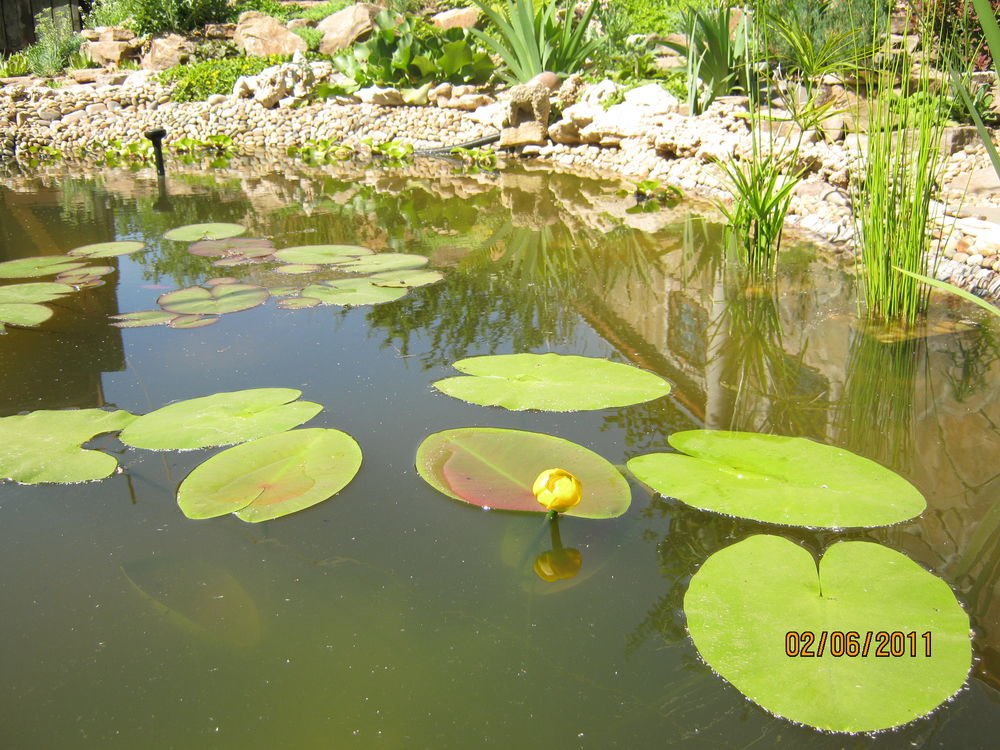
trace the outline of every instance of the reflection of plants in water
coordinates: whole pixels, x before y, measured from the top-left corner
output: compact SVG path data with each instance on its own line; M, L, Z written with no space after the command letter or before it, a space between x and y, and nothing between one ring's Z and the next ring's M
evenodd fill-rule
M956 401L961 402L987 385L987 376L996 360L1000 357L1000 343L997 343L995 331L987 327L981 327L972 332L954 337L954 348L947 349L944 353L950 362L952 367L943 369L943 375L950 385Z

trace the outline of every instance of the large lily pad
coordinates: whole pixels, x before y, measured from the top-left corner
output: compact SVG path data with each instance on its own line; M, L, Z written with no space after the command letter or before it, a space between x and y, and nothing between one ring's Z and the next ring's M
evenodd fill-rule
M110 316L113 320L112 325L121 328L127 328L150 327L154 326L167 325L177 317L177 314L160 310L145 310L119 314Z
M0 304L11 303L41 303L54 300L75 291L72 286L63 283L51 282L29 282L31 283L14 284L0 287Z
M112 474L118 465L115 457L99 451L82 449L80 445L97 435L120 430L135 419L135 415L119 410L110 412L95 408L75 410L42 410L27 414L0 418L0 476L27 484L47 482L58 483L70 483L102 479Z
M232 444L291 429L309 420L323 409L319 403L297 400L302 391L286 388L258 388L239 391L220 393L170 404L140 417L121 433L120 439L123 443L136 447L156 450L191 449Z
M371 282L378 286L405 288L414 288L433 284L442 280L443 276L440 272L432 270L405 269L396 271L388 271L374 274L370 278Z
M660 493L705 510L772 523L812 527L868 527L898 523L920 514L926 506L922 494L902 477L872 461L843 449L800 438L737 432L694 430L671 434L667 441L674 447L691 455L656 453L632 458L627 465L637 478Z
M64 256L37 256L12 260L0 263L0 278L26 278L39 277L57 274L82 267L84 264L77 259Z
M257 522L284 516L319 503L340 491L353 479L360 467L362 458L361 449L350 435L334 429L313 428L279 433L227 449L209 459L192 471L178 489L178 504L187 517L196 519L216 517L230 512L246 522Z
M305 245L281 249L274 252L275 258L287 264L303 265L328 264L350 261L374 253L371 249L362 246L350 245Z
M498 406L513 410L535 409L553 411L588 410L630 405L658 398L670 392L670 385L660 377L632 366L594 358L550 353L541 355L521 354L473 357L456 361L453 366L469 377L453 377L436 381L433 385L445 394L476 404Z
M43 305L30 303L0 303L0 333L5 332L5 325L11 325L27 327L35 326L49 319L53 313L51 309Z
M240 235L246 231L245 227L231 223L201 223L178 227L168 231L164 234L164 238L179 241L195 242L201 240L211 240L224 239Z
M68 256L92 259L113 257L130 254L143 249L145 243L137 241L112 241L87 245L76 248L67 252Z
M420 268L428 264L429 258L420 255L390 252L377 254L369 257L337 263L337 268L354 273L377 273Z
M759 534L713 554L692 578L684 602L688 630L703 659L718 673L755 702L774 714L822 729L841 732L868 732L901 725L928 713L955 694L965 682L971 663L969 620L946 583L895 550L868 542L842 542L828 548L818 568L810 552L781 537ZM855 633L856 656L843 637L823 637L823 654L819 654L821 633ZM813 634L813 641L796 636L786 642L788 632Z
M308 286L299 293L302 297L318 299L322 304L329 305L355 306L380 304L394 301L402 297L407 293L407 289L381 287L373 285L368 279L339 279Z
M266 288L248 284L225 284L207 288L198 286L186 288L167 293L159 297L157 302L166 311L178 314L191 315L215 315L246 310L258 306L267 300L269 294Z
M418 446L416 461L417 472L431 485L449 497L486 508L518 511L545 512L532 493L532 483L541 472L553 468L561 468L575 475L583 485L583 495L580 503L564 514L586 518L609 518L621 516L630 506L631 492L627 482L613 465L596 453L570 441L544 434L510 429L469 427L447 430L430 435Z

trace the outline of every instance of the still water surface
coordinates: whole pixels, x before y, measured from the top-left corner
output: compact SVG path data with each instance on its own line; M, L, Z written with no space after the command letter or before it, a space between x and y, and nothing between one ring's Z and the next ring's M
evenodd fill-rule
M857 324L850 275L803 247L789 247L775 288L750 288L720 262L721 232L689 205L650 214L626 214L615 183L542 173L425 176L345 169L343 174L293 172L172 175L165 196L147 174L10 178L0 185L0 259L59 253L91 242L142 238L148 250L120 260L107 285L71 296L43 327L0 335L0 416L47 408L113 406L140 414L177 400L243 388L291 386L326 408L306 426L338 428L356 437L365 455L360 474L334 499L286 518L251 526L234 518L188 521L173 500L178 482L215 450L154 453L126 448L109 436L94 443L115 453L125 471L101 482L70 486L0 486L0 697L0 747L5 750L295 748L688 748L990 747L1000 733L1000 462L1000 330L967 307L938 300L932 335L884 343ZM773 717L749 702L701 663L684 629L682 599L689 577L710 554L749 535L779 533L819 551L841 539L871 539L903 552L946 579L970 614L976 635L974 677L955 700L928 718L875 738L826 735ZM545 432L578 442L616 463L665 446L670 432L703 427L795 434L845 447L899 471L927 495L929 507L919 519L886 530L813 533L714 516L657 496L633 482L633 504L626 516L610 521L562 520L562 540L583 553L578 576L551 584L536 577L533 562L550 544L540 517L484 511L453 502L423 483L412 465L417 444L431 432L476 424ZM276 284L267 266L220 269L160 236L168 228L201 221L236 221L279 246L340 242L428 255L446 280L379 307L283 310L270 303L197 330L112 328L106 315L151 308L162 292L222 274ZM638 364L675 384L670 396L638 406L570 414L517 413L465 404L430 388L461 356L526 351L578 354Z

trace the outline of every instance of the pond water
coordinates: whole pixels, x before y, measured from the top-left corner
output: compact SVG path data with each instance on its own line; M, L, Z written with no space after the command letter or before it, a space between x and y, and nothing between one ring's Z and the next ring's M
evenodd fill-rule
M365 455L359 475L338 496L301 513L255 525L234 518L188 521L174 502L180 480L216 450L153 453L124 447L109 435L92 442L116 455L124 472L79 486L0 484L0 656L3 748L315 748L990 747L1000 733L1000 398L999 329L964 303L941 300L925 336L884 341L857 323L851 275L802 246L788 247L774 288L749 287L721 262L722 231L692 205L627 215L615 182L538 172L462 175L432 166L424 170L338 169L174 174L161 192L153 176L122 172L11 178L0 183L0 260L61 253L87 243L139 238L147 250L115 259L106 284L51 303L57 313L38 329L12 329L0 338L0 417L43 408L112 406L141 414L177 400L246 388L289 386L326 408L306 426L333 427L355 436ZM968 687L933 715L874 738L826 734L776 718L748 701L701 662L686 630L681 600L692 573L715 551L756 533L779 533L818 552L840 539L874 540L900 551L946 579L972 618L976 659ZM617 465L638 454L667 449L667 435L691 428L737 429L810 437L869 457L903 474L927 496L928 509L914 521L883 529L811 532L712 515L653 494L632 479L632 507L614 520L561 519L562 542L581 551L582 567L576 577L547 583L533 569L550 540L541 516L485 511L450 500L423 482L414 469L415 447L431 432L469 425L541 431L581 443ZM195 330L111 327L107 315L151 308L163 292L225 274L261 284L301 283L258 264L221 269L161 236L174 226L207 221L238 222L279 247L336 242L427 255L446 278L381 306L286 310L269 303ZM672 382L669 396L635 406L574 413L513 412L463 403L431 388L461 357L514 352L577 354L633 363Z

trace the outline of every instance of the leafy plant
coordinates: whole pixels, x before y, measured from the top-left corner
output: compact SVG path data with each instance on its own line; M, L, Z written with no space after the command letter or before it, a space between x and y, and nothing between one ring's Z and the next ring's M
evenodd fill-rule
M300 27L292 31L307 43L309 51L317 51L324 36L324 32L318 28L306 27Z
M602 18L607 31L608 24L604 19L611 14L612 24L620 25L631 33L641 33L654 34L662 36L682 30L684 14L691 9L699 10L710 7L717 0L617 0L613 3L608 3Z
M353 156L355 152L354 148L331 139L308 140L303 146L292 146L287 149L288 156L299 159L309 165L323 165L345 160Z
M870 47L866 44L867 34L864 27L850 27L839 29L831 29L818 38L812 34L796 7L791 12L780 4L766 6L764 21L767 25L771 42L771 59L779 65L783 73L795 75L810 90L826 75L843 73L854 70L870 53ZM821 8L829 8L831 4L828 0L815 4Z
M601 45L601 39L587 37L590 23L597 9L599 0L592 0L580 18L576 18L572 2L559 7L558 0L536 0L505 0L505 10L496 10L482 0L473 0L493 25L493 33L472 29L477 38L504 61L508 70L501 75L513 81L525 82L544 71L567 75L578 71L586 61Z
M9 77L27 75L31 70L25 51L21 51L13 54L4 59L0 60L0 77Z
M148 35L169 32L185 33L210 23L220 23L232 19L233 9L226 0L96 0L85 20L85 25L91 28L99 26L124 25L141 35Z
M1000 157L992 141L992 137L977 109L973 96L965 85L953 67L950 71L953 88L964 103L977 129L993 165L995 171L1000 177ZM1000 73L1000 28L995 15L992 11L988 0L973 0L974 9L978 17L980 25L994 63L994 74Z
M66 68L72 54L79 50L82 39L74 33L68 12L64 9L55 12L55 19L47 10L35 15L35 30L38 41L23 51L24 59L32 73L41 76L52 76Z
M492 170L496 168L497 164L497 156L495 151L491 149L453 147L449 153L467 161L474 170Z
M235 21L245 11L255 11L270 16L284 22L297 17L302 17L305 13L301 6L291 3L283 3L278 0L237 0L231 2L232 8L228 20Z
M351 4L348 0L330 0L327 2L321 3L299 11L295 12L294 17L303 18L313 21L318 22L323 20L327 17Z
M159 74L159 80L166 84L175 84L171 95L173 100L183 102L202 101L212 94L230 94L238 78L242 76L256 75L269 67L288 61L288 56L270 56L268 57L241 57L230 59L207 60L193 64L174 67Z

